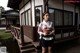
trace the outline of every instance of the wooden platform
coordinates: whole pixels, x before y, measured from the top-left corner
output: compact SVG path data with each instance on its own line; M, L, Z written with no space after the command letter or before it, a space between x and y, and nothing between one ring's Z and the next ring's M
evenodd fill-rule
M80 36L73 36L73 37L62 39L54 40L54 44L58 44L59 43L68 41L73 40L79 38L80 38ZM31 42L33 43L35 47L39 46L39 41L37 42Z

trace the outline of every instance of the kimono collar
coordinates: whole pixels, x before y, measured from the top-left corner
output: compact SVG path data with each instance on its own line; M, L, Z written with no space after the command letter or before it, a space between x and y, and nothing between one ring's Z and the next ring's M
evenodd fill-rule
M45 24L50 22L48 20L47 23L44 19L43 22Z

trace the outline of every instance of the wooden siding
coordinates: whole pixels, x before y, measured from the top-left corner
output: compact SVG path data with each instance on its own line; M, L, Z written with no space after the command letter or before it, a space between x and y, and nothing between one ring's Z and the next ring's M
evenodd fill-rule
M39 37L37 31L37 27L25 26L23 26L24 35L28 37L34 41L38 41L39 39Z
M29 26L23 26L24 35L32 39L33 39L33 27Z

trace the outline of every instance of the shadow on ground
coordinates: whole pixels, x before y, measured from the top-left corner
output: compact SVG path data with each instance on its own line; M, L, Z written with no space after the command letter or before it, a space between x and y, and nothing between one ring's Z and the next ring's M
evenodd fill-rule
M20 53L19 50L19 48L17 42L11 38L8 39L0 40L1 44L1 46L6 46L7 48L8 53Z
M53 53L80 53L80 39L76 39L74 40L65 42L57 44L54 45L54 49ZM8 53L20 53L19 50L19 48L17 42L11 38L10 39L2 40L0 40L0 41L2 44L0 45L5 46L6 46L8 51ZM37 52L40 53L42 52Z
M55 44L54 45L53 49L54 47L53 52L54 53L80 53L80 39L77 39L73 40L61 43ZM41 53L41 51L37 52L40 53Z
M77 39L73 40L61 43L57 44L55 44L54 48L54 52L57 53L80 53L80 39Z

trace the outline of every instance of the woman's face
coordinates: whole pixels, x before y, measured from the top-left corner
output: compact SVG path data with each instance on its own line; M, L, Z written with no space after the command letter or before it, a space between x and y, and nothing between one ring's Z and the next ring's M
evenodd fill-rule
M45 21L48 21L49 19L49 14L47 12L43 17Z

